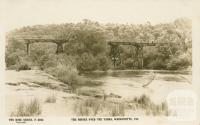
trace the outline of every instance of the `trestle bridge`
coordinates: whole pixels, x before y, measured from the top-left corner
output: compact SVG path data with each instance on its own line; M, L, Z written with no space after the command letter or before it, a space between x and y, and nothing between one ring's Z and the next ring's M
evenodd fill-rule
M156 44L152 42L124 42L111 41L107 42L110 47L110 56L112 60L114 66L115 68L120 57L120 49L119 51L120 46L128 46L135 47L135 52L133 52L133 50L130 52L132 56L133 64L133 68L143 68L143 51L144 47L149 46L155 46ZM14 39L23 41L26 46L26 52L29 56L30 52L29 53L30 49L29 49L31 44L36 43L42 42L43 43L47 43L47 42L51 43L55 43L57 45L56 54L59 54L64 52L64 44L70 41L67 39L62 39L54 38L50 36L48 36L42 35L44 36L36 37L32 36L18 37L19 36L13 37Z

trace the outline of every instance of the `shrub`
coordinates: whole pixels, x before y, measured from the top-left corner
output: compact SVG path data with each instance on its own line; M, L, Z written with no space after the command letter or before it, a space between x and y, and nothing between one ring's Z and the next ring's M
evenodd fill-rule
M64 64L59 63L58 65L54 67L47 70L47 72L51 74L56 77L63 82L70 85L77 83L78 76L78 72L76 68L72 66Z
M191 65L190 63L190 59L191 55L188 55L185 54L181 55L182 56L172 58L167 64L167 69L171 70L175 70L179 69L186 68ZM187 56L189 57L186 57Z
M78 63L77 67L79 71L92 71L97 69L98 67L97 61L95 59L92 54L88 53L83 53L80 58L78 62Z
M16 54L14 53L9 53L7 52L5 56L6 67L9 68L12 66L13 66L18 63L18 58Z
M16 52L11 53L7 52L6 53L5 62L6 60L6 66L8 69L23 70L27 70L31 68L29 67L32 63L27 55L21 50L18 50L17 48Z
M96 57L96 59L98 63L98 69L101 70L105 71L109 69L111 66L111 62L108 58L108 57L105 56L107 55L100 55Z
M166 69L166 62L164 60L157 58L156 59L151 61L147 66L147 68L154 69Z
M133 59L131 58L127 58L124 62L124 64L126 67L127 68L133 68Z
M20 65L19 66L17 70L19 71L22 70L31 70L31 69L28 64L22 64Z
M148 97L144 94L140 96L138 100L137 98L137 102L142 105L146 106L150 104L151 102L150 98Z

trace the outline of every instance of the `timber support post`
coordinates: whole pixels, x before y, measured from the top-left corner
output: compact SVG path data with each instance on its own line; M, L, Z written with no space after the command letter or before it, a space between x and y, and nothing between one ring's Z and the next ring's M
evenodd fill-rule
M143 68L143 46L136 46L136 52L134 58L135 56L135 64L134 62L135 69L137 67L141 69Z
M119 49L119 45L111 45L110 55L114 66L115 68L117 64L117 60L118 61L120 57L119 58L120 54Z
M130 50L132 61L131 59L132 63L132 69L134 69L135 65L135 55L133 46L130 46Z
M64 52L63 43L57 43L56 42L57 46L56 54L59 54Z
M26 45L26 52L28 56L29 54L29 47L30 43L27 42Z

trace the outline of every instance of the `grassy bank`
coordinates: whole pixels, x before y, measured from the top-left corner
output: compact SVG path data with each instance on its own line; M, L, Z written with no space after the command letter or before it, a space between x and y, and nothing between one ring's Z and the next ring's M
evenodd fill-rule
M131 100L114 100L93 98L89 98L84 100L80 100L75 103L74 110L77 116L121 116L134 115L137 111L141 111L143 115L160 116L166 116L169 114L167 104L166 102L162 102L161 104L157 104L153 103L149 97L145 95L143 95L139 97L135 97Z

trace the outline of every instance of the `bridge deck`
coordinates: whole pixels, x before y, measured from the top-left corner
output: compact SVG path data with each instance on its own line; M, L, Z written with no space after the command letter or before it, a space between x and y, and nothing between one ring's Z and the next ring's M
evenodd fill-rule
M48 35L42 35L38 36L30 35L20 35L22 36L18 35L16 35L10 38L22 41L25 41L27 43L32 43L43 42L47 42L60 43L64 43L68 42L68 39L64 39L56 38L52 36Z
M50 39L36 38L38 39L34 38L30 38L32 39L26 38L22 39L25 40L26 43L31 43L44 42L58 43L65 43L69 41L65 39Z

